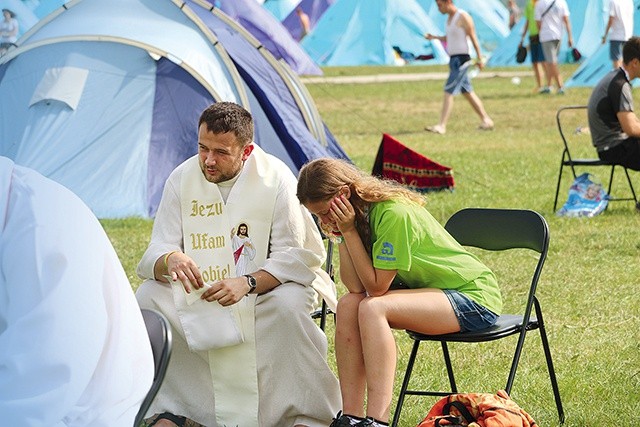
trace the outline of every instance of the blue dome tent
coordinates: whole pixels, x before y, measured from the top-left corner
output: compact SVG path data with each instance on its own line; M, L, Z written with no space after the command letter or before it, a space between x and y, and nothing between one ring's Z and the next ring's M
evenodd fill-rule
M299 2L299 0L265 0L262 6L274 16L278 21L282 21L296 6Z
M434 57L423 63L442 64L448 62L448 57L439 41L429 41L422 36L426 33L438 31L435 25L415 0L342 0L336 2L328 8L317 23L315 29L300 42L304 49L318 64L328 66L373 65L395 65L398 58L394 46L405 52L409 52L415 56L426 55Z
M234 21L202 0L179 2L167 0L73 0L43 19L18 41L18 46L0 58L0 154L31 168L66 186L80 196L101 219L134 216L149 217L155 214L165 180L172 169L197 151L197 120L202 110L212 102L234 101L249 109L255 117L255 142L264 149L282 159L294 172L306 161L320 156L347 157L322 121L312 99L293 71L283 61L278 61Z
M273 15L254 0L220 0L216 2L208 0L209 3L216 3L222 12L233 19L243 27L256 39L277 59L283 59L298 75L322 75L322 71L312 60L284 26Z
M602 44L598 41L597 49L587 60L582 63L566 83L566 87L594 87L606 73L612 70L612 63L609 57L609 43ZM634 26L633 34L636 35L640 32L640 0L635 0ZM636 86L638 81L631 82ZM603 34L603 30L598 33Z
M302 0L297 7L301 7L304 12L309 16L310 30L314 29L317 22L324 13L336 0ZM282 24L288 31L295 40L300 40L302 31L300 21L295 8L282 20Z

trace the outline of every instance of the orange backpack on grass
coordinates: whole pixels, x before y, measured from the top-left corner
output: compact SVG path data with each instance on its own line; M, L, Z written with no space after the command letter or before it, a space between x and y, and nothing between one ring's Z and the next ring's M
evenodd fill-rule
M496 394L484 393L466 393L449 395L439 400L431 409L425 418L417 427L538 427L533 418L515 403L503 389Z

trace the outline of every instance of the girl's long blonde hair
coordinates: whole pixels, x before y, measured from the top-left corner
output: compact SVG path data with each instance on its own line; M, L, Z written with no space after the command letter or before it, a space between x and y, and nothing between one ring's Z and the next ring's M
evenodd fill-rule
M365 173L347 161L329 158L320 158L304 165L300 171L298 179L297 194L298 199L303 205L312 202L328 201L337 195L340 189L345 185L349 187L351 194L349 199L354 208L356 215L356 228L366 247L370 247L371 241L367 214L370 204L390 200L402 200L424 206L425 200L421 194L404 187L398 182L379 178Z

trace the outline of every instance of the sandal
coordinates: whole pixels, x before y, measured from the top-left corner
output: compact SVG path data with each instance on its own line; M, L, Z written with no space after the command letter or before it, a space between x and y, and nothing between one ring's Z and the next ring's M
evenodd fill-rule
M164 419L168 420L174 423L178 427L184 427L187 419L183 416L179 416L166 412L159 414L151 423L147 425L147 427L151 427L155 425L159 420Z
M492 123L483 123L479 125L477 129L479 130L486 131L490 131L494 130L494 124Z
M436 126L428 126L424 128L425 131L441 135L444 135L446 131L440 126L438 125L434 125Z

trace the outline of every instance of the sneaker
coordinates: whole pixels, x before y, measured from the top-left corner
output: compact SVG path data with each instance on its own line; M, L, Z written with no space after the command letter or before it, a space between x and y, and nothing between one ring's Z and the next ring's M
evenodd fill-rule
M367 417L355 425L355 427L387 427L390 425L387 423L382 423L377 421L371 417Z
M339 411L336 416L333 420L329 427L345 427L360 426L361 422L365 421L364 419L357 417L350 416L342 413L342 411ZM367 425L369 424L364 424Z
M559 88L556 93L558 95L564 95L565 93L564 89L563 88Z
M550 87L546 86L542 88L537 92L540 94L549 94L551 91Z

